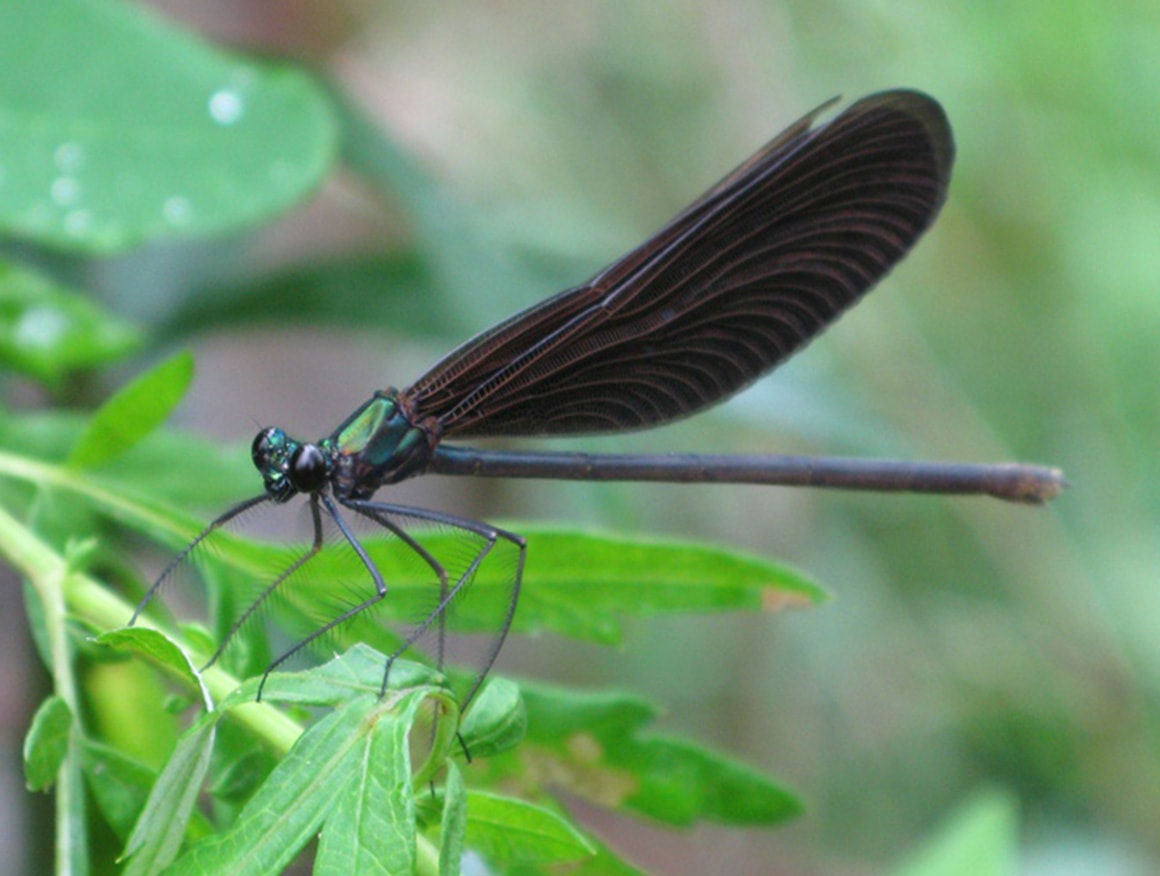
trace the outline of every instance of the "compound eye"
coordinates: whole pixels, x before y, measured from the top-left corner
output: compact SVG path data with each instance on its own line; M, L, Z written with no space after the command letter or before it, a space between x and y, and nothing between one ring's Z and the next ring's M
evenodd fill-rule
M285 444L286 436L283 430L275 427L268 427L257 434L252 444L251 452L254 465L260 470L264 470L269 464L272 456L276 450Z
M314 492L323 486L326 481L327 471L327 463L326 456L318 446L313 444L302 444L293 454L290 461L290 479L298 491L307 493Z

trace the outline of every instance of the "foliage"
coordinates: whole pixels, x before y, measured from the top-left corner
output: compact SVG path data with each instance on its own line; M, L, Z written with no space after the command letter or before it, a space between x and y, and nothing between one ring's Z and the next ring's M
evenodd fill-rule
M765 870L885 872L926 833L936 838L902 873L1005 872L1015 856L1015 797L1023 814L1021 864L1112 875L1157 870L1159 637L1156 360L1160 69L1157 6L1123 1L973 5L743 0L633 4L325 3L270 9L175 0L165 10L254 53L222 52L147 11L149 2L7 0L0 9L0 554L22 577L32 639L53 679L25 739L28 786L52 791L58 828L22 831L54 840L60 872L108 872L216 846L240 822L257 847L258 812L243 813L301 736L332 715L333 739L378 759L407 718L399 698L382 737L359 721L381 715L352 688L331 705L303 700L237 704L229 695L264 668L271 642L318 614L318 591L276 607L204 674L235 593L269 567L278 546L259 539L228 540L207 568L208 624L188 622L198 586L169 588L139 629L123 625L155 571L207 518L257 487L245 447L200 437L254 419L329 427L369 390L406 377L474 331L587 275L646 236L748 150L826 98L910 85L938 97L953 122L959 154L949 201L937 225L887 283L808 351L723 409L666 430L621 438L616 448L786 449L981 461L1024 459L1062 466L1075 486L1049 510L1032 513L969 500L889 499L785 491L510 483L458 484L473 515L517 514L615 526L617 537L585 527L512 527L530 537L529 597L504 657L526 674L593 684L595 692L506 678L461 716L474 761L449 745L433 783L420 787L440 685L412 679L425 694L410 745L417 869L448 871L462 848L512 872L636 872L626 857L674 872ZM816 593L777 565L697 544L624 538L650 530L744 546L757 557L786 556L832 583L842 598L826 610L767 621L752 609ZM650 822L759 824L789 810L751 768L697 746L692 735L787 772L810 808L791 832L649 829ZM552 790L585 811L609 803L631 823L622 854L576 826ZM229 353L267 343L254 359L272 359L283 383L236 371ZM337 379L321 387L310 371L320 350L341 348ZM968 803L944 830L931 825L981 785L1012 789ZM181 396L190 349L200 370L169 428L158 426ZM161 772L206 773L195 800ZM351 638L327 642L345 661L370 657ZM306 58L333 83L273 58L282 52ZM728 563L731 579L680 574L691 560L708 572ZM331 819L295 810L301 836ZM543 862L583 847L592 854L562 867ZM386 785L343 798L349 814ZM349 832L322 857L358 846ZM374 542L377 559L395 562L389 544ZM9 650L7 671L32 675ZM114 865L136 832L137 853ZM583 583L603 601L574 598ZM207 697L217 717L198 725ZM626 798L628 772L643 792Z
M491 678L464 717L440 674L415 663L394 664L387 694L380 695L387 658L367 645L347 642L343 654L309 670L238 680L219 665L202 669L213 647L203 630L150 620L125 628L133 608L118 593L143 591L140 571L124 554L133 532L175 551L197 534L198 523L179 507L226 498L255 479L233 456L162 427L194 377L192 357L183 352L146 369L92 411L4 412L0 550L27 579L30 614L55 684L28 732L25 757L29 789L56 789L60 865L79 873L121 862L125 873L272 873L289 865L316 838L315 873L456 873L467 849L502 871L537 872L570 861L587 874L630 869L569 819L561 793L666 823L777 824L800 811L794 796L755 771L691 742L652 733L656 709L633 694L594 695ZM155 237L177 240L250 227L299 201L329 173L339 129L351 152L382 153L367 177L394 185L403 173L421 217L430 198L414 168L382 166L399 150L291 67L225 54L137 10L102 0L67 0L45 16L22 0L0 12L0 27L20 50L13 62L29 75L6 78L0 101L0 135L7 186L0 222L12 238L77 257L127 250ZM624 616L672 612L740 610L818 601L820 590L787 568L702 546L544 528L528 531L533 545L517 627L616 644ZM15 256L0 266L8 340L0 349L5 367L68 399L96 373L155 357L166 340L271 313L270 295L291 302L294 287L269 282L201 298L197 315L177 313L154 327L136 327ZM229 601L221 588L276 564L281 546L238 536L205 562L216 607ZM429 285L449 282L434 262L403 255L368 266L376 288L400 271L430 270ZM276 611L308 621L328 608L318 589ZM382 567L407 569L396 544L380 538L367 546ZM404 571L389 578L397 602L430 585ZM456 550L451 535L433 531L423 544L436 555ZM264 628L243 633L249 653L268 654ZM472 587L486 595L502 571L483 566ZM126 701L137 707L119 727L100 719ZM184 732L166 711L194 712ZM320 274L319 282L340 283L345 267Z

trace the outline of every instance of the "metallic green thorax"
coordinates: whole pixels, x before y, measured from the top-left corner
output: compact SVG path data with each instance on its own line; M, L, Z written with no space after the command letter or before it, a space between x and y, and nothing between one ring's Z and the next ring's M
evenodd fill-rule
M429 434L410 421L393 392L380 392L358 409L319 446L332 461L331 486L337 497L366 498L382 485L399 481L422 472L430 457L432 442Z
M300 494L314 495L328 488L338 500L369 498L380 486L423 473L438 439L438 423L431 418L425 429L413 423L394 390L378 393L357 410L326 439L316 444L301 442L289 437L281 428L269 427L259 432L252 445L252 459L263 478L267 495L276 502L283 503Z

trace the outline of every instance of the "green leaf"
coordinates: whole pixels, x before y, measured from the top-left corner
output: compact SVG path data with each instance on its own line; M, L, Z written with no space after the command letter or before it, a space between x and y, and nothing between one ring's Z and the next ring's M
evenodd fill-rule
M207 708L212 705L212 700L204 685L200 674L188 655L179 645L160 631L144 627L127 627L95 636L96 643L121 651L139 654L167 669L190 686L199 689Z
M425 693L418 691L405 696L392 710L379 713L370 732L365 735L359 755L359 772L336 797L321 834L314 872L320 876L346 876L353 873L389 876L410 876L415 872L416 850L416 822L408 737Z
M595 848L580 831L559 815L547 809L521 800L482 791L468 791L467 841L469 846L491 860L504 863L563 863L581 860L594 854Z
M158 365L122 388L102 405L69 456L68 465L81 468L98 466L124 454L163 423L183 398L193 378L194 364L191 354L183 352Z
M358 643L341 655L320 666L298 672L272 672L263 685L262 677L248 679L223 701L221 707L225 709L255 701L260 685L262 700L316 706L336 705L370 693L377 697L381 691L386 657L367 645ZM421 685L437 686L441 677L429 667L407 660L396 660L391 670L390 689L396 691Z
M376 696L365 695L343 705L313 724L299 739L244 808L231 828L194 846L173 865L172 874L254 874L260 876L281 871L341 805L346 818L362 804L343 799L349 795L369 795L378 804L385 793L393 802L402 799L394 792L365 784L374 780L370 767L388 769L391 758L403 755L393 749L399 737L397 724L408 722L391 713L396 706L408 716L427 692L417 691L400 701L380 702ZM400 830L408 829L397 822L399 813L392 809L384 818ZM388 740L380 738L379 724L383 724ZM363 862L361 845L353 852Z
M604 644L617 644L623 638L619 618L671 613L771 610L814 604L826 598L822 589L788 567L713 546L662 539L633 538L544 526L523 526L518 530L528 538L528 555L520 604L513 627L517 632L532 633L547 630ZM413 618L423 616L430 603L431 586L428 568L398 539L366 539L365 546L393 587L382 609L392 617ZM512 564L501 545L477 571L467 599L458 603L448 619L450 628L458 632L493 632L511 597ZM311 561L311 579L302 583L297 599L324 602L333 596L329 582L345 575L339 562L351 568L348 553L325 552ZM437 558L462 555L462 536L452 532L420 533L419 541ZM258 560L262 548L249 543L219 550L223 560L241 562L243 554L251 557L245 564L254 569L269 568L270 559Z
M528 738L537 742L554 743L566 740L579 732L593 733L601 736L616 733L632 733L655 719L659 713L656 707L649 701L633 694L613 690L593 691L576 691L561 687L526 680L521 682L521 690L528 717Z
M156 781L125 848L122 859L129 858L124 876L157 873L172 861L181 847L210 763L216 728L216 714L203 717L186 731L179 740L175 750Z
M444 802L440 827L439 876L460 876L468 823L467 796L461 769L454 761L448 761L446 777L443 790Z
M1015 800L1010 794L998 792L981 793L965 805L941 826L934 837L910 857L909 861L896 871L896 876L1012 876L1018 871L1018 820Z
M366 697L324 717L306 731L242 811L231 827L195 845L173 864L170 874L206 874L228 872L235 874L266 874L280 872L319 829L331 807L336 789L344 789L359 770L357 746L361 735L358 728L374 707L374 698Z
M135 327L110 315L81 294L56 284L41 274L0 259L0 365L55 387L68 372L92 368L118 361L140 347L142 338Z
M765 610L812 604L826 598L823 590L799 574L779 564L706 545L595 534L554 527L523 527L529 543L525 581L513 629L526 633L548 630L612 645L621 639L619 617L672 613ZM109 508L121 521L171 545L187 544L200 527L192 520L109 485L61 474L0 453L0 472L67 487ZM363 546L393 587L382 607L384 616L415 620L430 608L430 568L406 545L393 538L367 538ZM511 596L511 548L499 546L477 570L468 596L449 617L449 628L456 632L493 632L507 610ZM277 608L285 619L305 619L315 628L319 611L332 611L336 604L332 582L360 574L350 551L331 544L311 560L307 574ZM225 531L216 534L212 555L205 559L251 580L264 580L272 569L285 567L285 546L245 540ZM421 533L419 540L435 557L463 558L463 536L446 532ZM381 626L366 624L357 631L362 635L384 634ZM350 630L337 631L340 644Z
M459 731L465 746L472 758L489 758L515 747L524 737L526 730L526 713L518 685L514 682L503 678L491 678L482 689L463 718Z
M524 586L513 629L527 633L546 630L606 644L618 644L623 636L618 616L649 616L657 614L763 610L769 611L815 604L827 598L821 588L798 573L782 565L711 545L579 531L555 527L526 526L520 530L529 543ZM509 598L508 567L484 564L473 585L473 599L454 619L458 629L477 631L493 628L497 605ZM424 539L424 545L439 555L441 539ZM480 593L486 589L490 603Z
M111 252L158 237L199 236L250 226L300 200L327 172L335 146L335 127L326 98L308 76L280 65L257 62L213 48L135 5L107 0L8 0L0 6L0 31L5 37L5 50L0 56L0 155L4 156L4 198L0 200L0 230L54 247L83 252Z
M631 772L639 787L625 801L626 807L671 825L684 826L703 820L736 825L773 825L790 819L802 813L802 806L796 797L755 770L729 757L684 740L648 735L621 747L613 736L601 740L609 764L615 769Z
M219 815L219 823L230 823L239 810L268 777L281 758L273 745L254 746L254 730L234 721L223 721L220 726L211 769L212 781L209 790L215 801L215 814Z
M116 835L124 842L130 835L136 821L144 808L157 777L156 771L112 748L90 739L83 739L81 747L82 764L88 780L88 787L100 810Z
M642 732L655 716L655 709L635 696L606 692L586 693L525 681L520 684L528 715L528 742L513 754L521 761L511 769L549 770L568 791L605 807L638 812L669 824L684 826L703 820L742 825L772 825L798 815L803 807L795 796L766 777L731 758L686 741Z
M64 700L56 696L50 696L38 708L24 742L24 763L27 788L32 791L45 790L52 786L68 753L70 735L72 730L73 718L71 710Z

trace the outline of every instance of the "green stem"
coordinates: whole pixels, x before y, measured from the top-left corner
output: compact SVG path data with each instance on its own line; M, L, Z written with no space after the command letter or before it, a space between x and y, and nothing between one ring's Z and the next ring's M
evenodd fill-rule
M75 715L79 713L71 663L68 657L68 642L65 621L66 612L70 612L89 627L100 630L116 629L124 626L132 614L134 608L88 575L69 569L66 560L0 507L0 551L29 578L43 603L53 659L53 675L57 692L68 704ZM231 715L265 741L277 754L285 754L302 732L302 727L276 708L260 703L250 703L232 710ZM223 699L240 684L238 679L215 666L203 674L206 684L215 699ZM190 648L180 635L165 630L167 635L189 653ZM144 618L138 624L156 628Z
M127 496L115 490L108 489L88 477L81 471L57 464L48 464L10 453L0 452L0 473L35 485L59 488L85 497L93 501L114 517L133 522L150 532L160 539L178 542L188 538L197 528L195 523L142 498Z
M74 862L86 859L81 774L79 768L79 745L81 733L79 701L66 625L67 615L65 588L69 573L67 561L43 543L16 519L0 508L0 549L25 576L31 584L42 607L49 649L54 693L68 705L73 719L69 734L68 755L64 758L57 776L55 818L56 872L71 872Z

